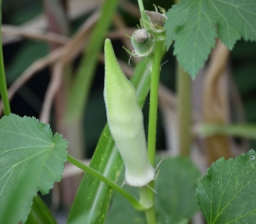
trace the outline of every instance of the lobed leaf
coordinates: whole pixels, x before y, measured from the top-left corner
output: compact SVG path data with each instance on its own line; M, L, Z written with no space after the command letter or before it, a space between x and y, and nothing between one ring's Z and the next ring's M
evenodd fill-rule
M67 142L58 134L53 135L49 126L40 122L36 118L24 117L22 118L16 115L12 114L4 117L0 120L0 223L12 223L25 222L31 208L33 198L37 193L39 191L44 194L48 193L53 186L53 183L61 180L62 174L67 157L66 154Z
M256 217L256 196L255 192L256 174L256 151L251 150L246 154L242 154L234 159L230 159L226 161L222 158L216 161L208 170L206 176L199 180L197 190L196 189L197 194L198 204L208 224L221 223L255 223Z
M175 224L184 224L188 223L188 219L192 217L198 209L195 192L197 179L199 178L200 174L196 167L194 166L189 158L178 157L174 158L165 158L159 168L159 174L155 181L155 189L157 193L155 196L155 205L158 224L172 223ZM114 224L118 223L127 224L133 223L140 224L146 224L147 222L144 212L134 210L134 209L128 201L124 200L120 194L114 192L112 201L106 221L106 224ZM133 196L138 198L138 192L136 188L126 185L125 184L124 189L133 195ZM124 172L121 173L119 180L119 184L122 184L124 177Z
M230 49L232 49L236 41L242 38L246 40L256 40L256 2L249 0L181 0L181 3L172 7L167 13L168 18L165 25L167 40L167 47L169 48L174 40L175 41L174 48L175 48L174 53L186 71L190 73L193 78L195 78L198 71L204 65L204 61L208 58L208 55L215 44L215 38L218 36L225 45Z
M200 173L189 158L185 157L175 157L173 158L165 158L160 165L159 170L159 174L155 181L155 190L158 192L155 199L156 203L156 207L162 210L166 213L174 217L180 217L184 218L191 219L194 214L198 211L198 207L196 201L196 193L195 195L196 185L197 181L200 176Z

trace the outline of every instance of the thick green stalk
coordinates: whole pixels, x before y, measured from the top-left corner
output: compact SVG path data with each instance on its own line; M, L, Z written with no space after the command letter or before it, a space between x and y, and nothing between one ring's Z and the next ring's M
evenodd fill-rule
M150 99L149 119L148 136L148 156L150 163L154 166L155 162L156 140L156 130L157 120L158 98L158 91L159 81L162 53L163 41L156 41L155 51L153 57L152 67L151 78ZM149 210L145 211L146 217L148 224L155 224L156 220L154 204L153 203L153 205ZM154 203L154 193L151 189L147 189L147 194L149 198ZM153 189L154 187L154 181L153 181L148 185Z
M2 35L0 35L0 45L1 43L0 50L0 93L4 106L4 115L9 115L11 113L9 101L8 97L8 93L7 88L5 75L4 64L3 56L2 45ZM0 25L2 21L2 12L1 14L1 18ZM2 4L2 1L0 1L0 4Z
M177 101L178 113L178 121L179 151L180 155L185 156L189 156L190 152L191 142L192 137L191 134L191 85L191 79L188 73L185 72L181 66L180 66L177 61L177 71L176 69L177 77L177 95L178 103Z
M145 211L146 219L148 224L156 224L156 221L155 210L153 206L151 208Z
M94 29L86 48L85 53L81 61L80 66L78 70L76 78L72 86L70 94L68 99L67 114L67 119L74 119L79 120L83 117L84 111L85 106L87 101L90 88L98 60L98 56L102 46L104 38L109 27L117 5L118 0L106 0L103 6L101 16L95 28Z
M142 202L137 201L134 197L122 188L112 181L104 176L100 173L90 167L87 166L80 162L74 158L72 156L68 155L68 162L69 162L81 169L87 173L93 176L99 180L103 182L110 187L119 193L131 203L136 210L138 210L143 211L148 209L151 205L149 205L147 201L140 201Z
M191 113L192 115L191 106L191 79L188 73L185 72L178 62L176 63L177 67L176 71L177 83L177 97L178 103L177 101L178 113L178 133L179 139L178 141L179 145L179 149L180 155L185 156L189 156L190 152L191 142L192 137L191 132ZM180 0L175 0L176 4L178 4Z
M148 157L150 162L154 167L155 161L155 157L156 137L156 131L157 119L158 99L158 91L159 81L162 53L163 41L156 41L155 53L154 54L152 66L151 80L150 99L149 123L148 132Z
M148 224L156 224L156 220L154 206L153 207L154 199L154 195L148 192L151 191L152 193L152 190L147 187L149 186L145 186L141 188L139 188L140 200L140 202L141 204L152 205L149 209L145 211L146 219Z

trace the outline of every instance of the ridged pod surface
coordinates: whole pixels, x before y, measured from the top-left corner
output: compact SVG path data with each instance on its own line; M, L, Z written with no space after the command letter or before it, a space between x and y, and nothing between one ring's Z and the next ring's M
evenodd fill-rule
M116 59L111 42L108 38L105 42L105 75L104 98L106 107L108 124L113 138L121 155L125 165L125 177L127 184L138 187L145 186L154 179L155 173L154 169L148 161L146 141L143 124L143 117L142 112L138 104L135 90L133 86L126 77L120 67Z

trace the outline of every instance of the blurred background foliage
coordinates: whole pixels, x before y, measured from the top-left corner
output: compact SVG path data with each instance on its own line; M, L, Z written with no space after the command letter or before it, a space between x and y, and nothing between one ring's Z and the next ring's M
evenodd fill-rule
M245 111L247 123L256 123L256 87L256 42L246 42L241 39L235 46L231 53L229 64L233 78L240 93ZM22 39L16 42L10 43L4 45L4 55L7 80L9 85L28 67L35 61L46 55L50 51L47 43L30 40ZM91 155L96 145L99 136L106 121L104 104L102 96L103 82L103 74L104 68L101 62L99 63L85 114L86 147ZM49 69L45 69L41 71L19 90L12 101L11 105L13 113L23 116L25 115L38 117L47 86L49 82ZM36 0L3 0L2 11L3 9L3 24L14 25L20 25L33 19L43 13L43 8L42 1ZM175 92L175 77L174 72L175 60L171 48L163 61L168 61L162 68L161 77L161 81ZM139 21L119 6L118 11L128 26L135 28ZM69 22L73 34L80 26L88 16L88 12ZM158 124L158 135L157 148L165 149L165 143L163 129L160 121ZM122 50L120 40L114 42L118 57L128 62L129 57L126 52ZM157 4L164 8L168 9L172 5L172 1L159 0ZM144 0L145 8L150 10L154 10L153 6L156 2L152 0ZM144 110L145 118L148 114L147 102ZM132 2L136 7L137 1L133 0Z
M234 82L238 95L241 100L245 116L244 122L249 123L256 123L256 42L247 42L240 40L236 44L230 55L227 65L230 77L228 82ZM8 41L9 36L4 37L3 48L7 81L9 86L35 61L47 55L52 48L48 43L24 38ZM85 131L84 134L86 153L87 157L91 157L96 146L99 137L106 122L105 107L103 99L104 71L104 67L103 63L99 61L91 88L88 101L84 115L83 126ZM11 103L12 112L21 116L25 115L39 117L44 99L51 76L52 67L48 67L39 71L24 85L19 90L12 100ZM40 20L46 12L43 4L47 4L47 0L3 0L2 4L3 16L3 25L8 25L19 26L37 21L41 24ZM171 91L176 92L175 59L173 55L173 49L171 48L164 58L162 67L160 80ZM126 28L130 28L135 29L139 22L138 18L134 15L138 9L136 0L121 0L117 12L125 23ZM68 24L71 36L79 30L81 25L91 16L96 7L92 7L92 9L81 11L68 19ZM129 55L122 48L124 36L119 38L114 38L113 43L117 57L132 69L135 64L133 61L128 65ZM159 118L157 136L157 149L165 150L167 147L167 143L164 124L163 113L158 113ZM174 1L158 0L144 0L145 8L149 10L154 10L154 3L168 10ZM67 6L67 13L71 4L83 4L96 1L91 0L64 1L62 3ZM232 111L234 101L230 101L229 109L230 122L237 122L236 112ZM143 110L145 125L147 128L149 103L147 99ZM71 66L74 71L81 59L81 54L74 61ZM54 116L51 116L50 120L53 130L56 129L55 124ZM202 96L192 100L193 102L202 101ZM255 142L251 142L250 147L256 148ZM47 30L47 26L40 26L40 29ZM114 31L115 27L112 23L110 31ZM198 81L201 78L198 76L194 82ZM126 7L130 7L132 11L126 10ZM240 138L235 140L239 142ZM128 1L129 5L125 6Z

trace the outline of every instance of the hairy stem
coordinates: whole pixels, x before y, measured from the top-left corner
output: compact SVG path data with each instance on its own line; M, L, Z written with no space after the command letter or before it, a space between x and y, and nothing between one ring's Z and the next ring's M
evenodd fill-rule
M149 117L148 138L148 157L150 162L154 167L155 161L155 157L156 137L156 132L157 118L158 98L158 88L159 84L160 68L161 64L162 52L163 41L157 41L156 43L155 52L152 65L151 81L150 98L150 106Z
M142 0L138 0L138 4L140 9L141 16L143 14L144 8L143 1Z
M155 50L153 58L152 66L151 79L150 100L149 118L148 137L148 156L150 163L154 166L155 162L156 132L157 119L158 99L158 91L159 81L162 52L163 41L157 41L156 43ZM149 210L145 211L146 216L148 224L155 224L156 222L154 203L153 205ZM154 193L152 190L148 189L147 190L148 197L152 200L153 204L154 202ZM153 181L148 185L153 189L154 187L154 181Z
M148 224L156 224L155 210L154 205L154 192L147 186L143 186L145 187L139 188L140 199L140 203L142 203L148 205L149 209L145 211L146 219Z

